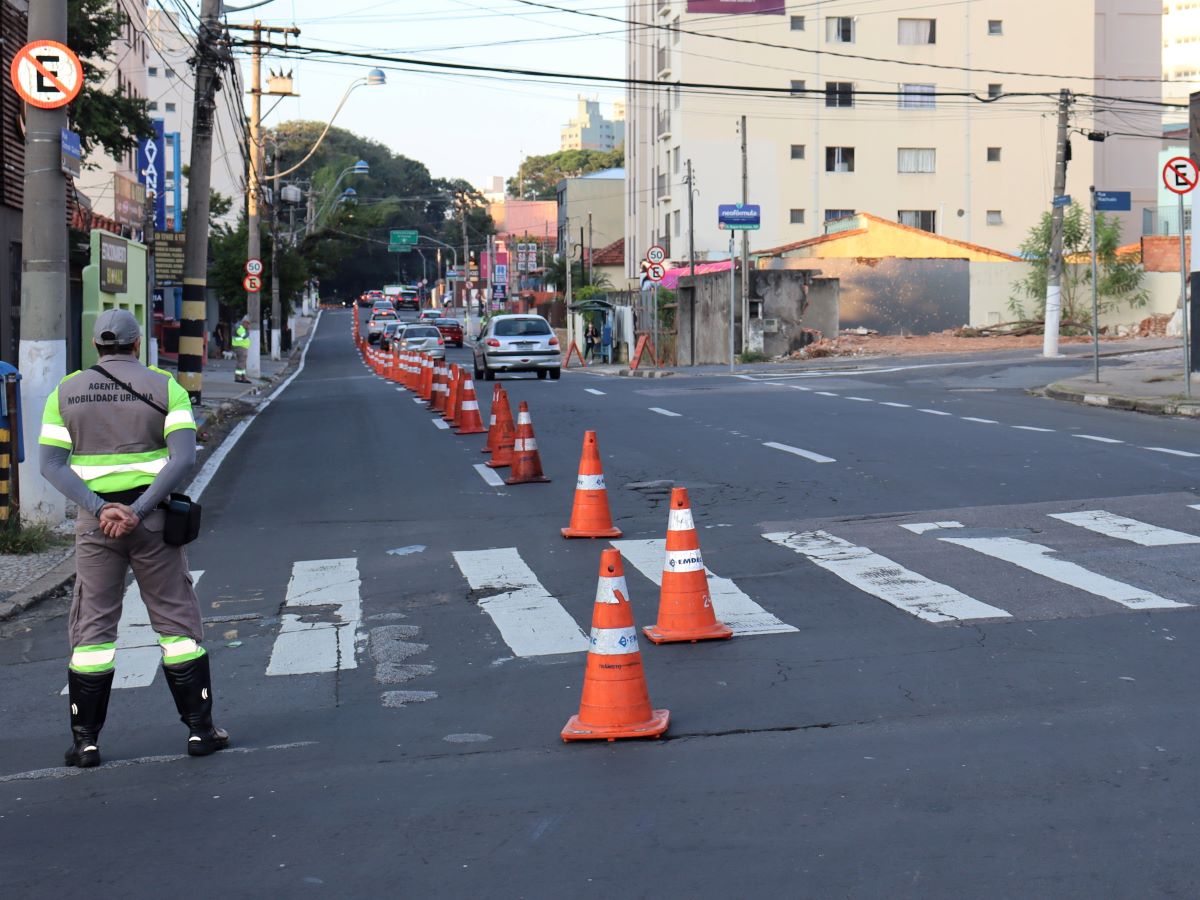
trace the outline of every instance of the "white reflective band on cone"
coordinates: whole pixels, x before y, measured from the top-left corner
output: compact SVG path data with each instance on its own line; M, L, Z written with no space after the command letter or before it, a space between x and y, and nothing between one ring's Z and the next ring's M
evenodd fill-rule
M678 531L695 530L694 521L690 507L684 509L672 509L669 514L668 531Z
M497 421L495 413L491 413L489 420L489 426L495 426Z
M593 475L587 475L581 474L577 476L576 490L605 490L606 488L603 474Z
M519 412L517 424L520 425L531 425L531 418L529 412Z
M664 572L681 573L703 571L705 568L699 548L693 550L667 551L664 563Z
M639 652L637 633L633 626L625 628L609 629L593 628L591 632L589 652L598 655L623 655Z
M518 452L525 451L536 451L537 447L536 440L532 438L521 439L519 438L514 441L514 450Z
M478 402L474 400L464 400L460 408L465 411L472 410L479 410Z
M598 581L595 602L602 604L617 604L621 602L627 602L628 592L624 575L612 577L600 577Z

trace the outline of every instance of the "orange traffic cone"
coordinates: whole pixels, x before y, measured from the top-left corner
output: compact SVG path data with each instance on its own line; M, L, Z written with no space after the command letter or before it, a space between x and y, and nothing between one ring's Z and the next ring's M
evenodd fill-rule
M434 412L444 412L445 406L447 383L447 372L444 361L439 361L435 368L432 397L429 409Z
M416 354L412 351L405 353L405 365L403 383L404 387L410 391L415 390L417 369L416 364Z
M421 381L418 394L420 399L427 402L431 399L432 375L432 360L426 355L422 353L421 360Z
M622 536L621 530L613 526L609 507L605 482L594 431L585 431L573 507L569 526L560 530L564 538L614 538Z
M516 437L514 443L511 475L505 482L510 485L525 483L547 483L552 480L543 475L540 459L527 402L521 401L518 414Z
M485 445L481 452L491 454L496 452L500 435L498 424L502 401L507 410L507 396L500 384L495 384L492 397L488 435ZM507 413L511 420L511 410Z
M707 572L701 554L686 488L676 486L672 491L657 624L643 628L644 633L654 643L724 639L732 637L732 629L716 619L708 586Z
M606 548L602 555L579 713L569 719L561 734L563 741L595 739L611 740L634 737L658 737L668 729L670 711L653 709L649 697L620 551Z
M458 425L454 432L458 435L483 433L487 431L483 426L479 410L479 406L471 376L464 372L464 386L457 419Z
M456 425L457 406L462 384L461 369L455 364L451 364L450 368L448 394L445 409L442 417L452 425Z
M512 463L516 436L516 427L511 415L506 392L502 392L502 398L500 408L497 414L496 437L496 448L492 454L492 459L485 464L492 469L509 467Z

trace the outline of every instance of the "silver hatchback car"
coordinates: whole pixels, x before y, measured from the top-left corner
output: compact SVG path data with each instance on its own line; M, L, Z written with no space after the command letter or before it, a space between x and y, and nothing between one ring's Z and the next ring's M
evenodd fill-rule
M545 318L534 314L510 314L494 316L489 320L473 346L475 377L493 380L498 372L536 371L539 378L559 379L561 372L561 354L558 340Z
M422 325L413 323L397 331L396 338L398 348L402 351L414 351L427 353L434 359L445 359L445 353L444 340L439 330L431 325Z

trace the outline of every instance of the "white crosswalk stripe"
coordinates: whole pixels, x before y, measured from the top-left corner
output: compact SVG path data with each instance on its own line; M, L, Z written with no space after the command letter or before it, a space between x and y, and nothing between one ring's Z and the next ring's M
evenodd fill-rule
M283 610L280 629L273 647L266 674L270 676L306 674L352 669L357 667L358 626L361 620L361 585L356 558L299 561L294 563ZM316 618L322 621L307 621Z
M478 551L455 551L452 556L473 590L496 590L496 594L479 599L478 605L491 618L515 656L525 657L582 652L588 650L589 642L575 621L562 606L542 585L514 547Z
M1103 510L1090 510L1049 515L1051 518L1084 528L1093 532L1145 546L1167 546L1200 543L1200 536L1193 535L1153 525L1130 518L1119 516Z
M762 535L765 539L801 554L817 565L852 585L922 620L937 623L1011 617L1009 612L981 602L950 587L920 575L865 547L856 546L823 530L802 532L781 532Z
M738 636L794 632L798 629L781 621L740 590L732 580L718 576L706 567L710 594L716 617L730 627ZM662 539L644 540L618 540L610 542L621 552L624 559L655 584L661 586L666 541Z

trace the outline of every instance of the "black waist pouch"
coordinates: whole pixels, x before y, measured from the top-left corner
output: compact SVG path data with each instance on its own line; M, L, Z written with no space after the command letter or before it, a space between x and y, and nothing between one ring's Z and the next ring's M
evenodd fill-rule
M199 503L192 501L186 494L172 493L162 506L165 511L165 518L163 532L163 539L166 544L174 546L183 546L195 540L200 533L202 507Z

